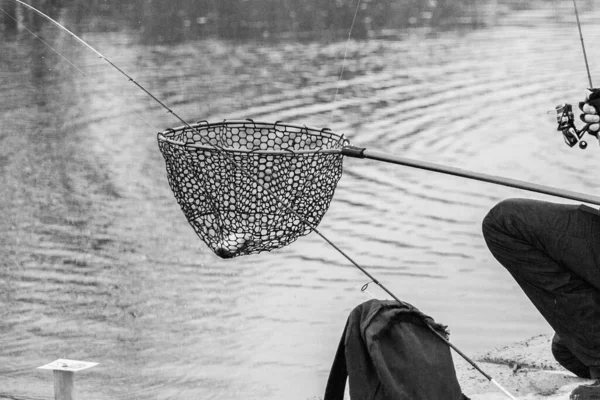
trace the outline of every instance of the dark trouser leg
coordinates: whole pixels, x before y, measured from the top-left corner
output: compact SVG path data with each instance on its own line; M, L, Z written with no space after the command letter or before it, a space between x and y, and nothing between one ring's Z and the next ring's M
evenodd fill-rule
M583 364L568 348L561 340L559 336L555 334L552 340L551 350L554 357L559 364L576 375L583 378L591 378L589 367Z
M595 254L600 254L600 217L575 205L564 205L525 199L512 199L503 201L494 207L483 220L483 234L489 249L497 260L507 269L542 315L559 336L566 347L587 367L600 366L600 258Z

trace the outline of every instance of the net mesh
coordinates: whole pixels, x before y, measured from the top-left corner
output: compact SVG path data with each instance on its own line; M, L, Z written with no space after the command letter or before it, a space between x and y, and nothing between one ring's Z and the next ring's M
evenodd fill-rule
M220 257L228 258L280 248L311 232L310 225L317 226L327 210L342 172L342 156L339 150L349 143L343 137L328 131L287 124L246 121L225 121L217 123L202 122L192 125L168 130L158 134L159 147L165 159L169 184L185 216L199 237Z

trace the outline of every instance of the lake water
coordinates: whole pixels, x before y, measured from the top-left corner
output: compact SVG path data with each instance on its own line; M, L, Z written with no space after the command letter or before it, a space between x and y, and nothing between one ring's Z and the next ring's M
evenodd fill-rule
M35 31L65 59L24 30L0 40L0 208L0 396L16 399L53 399L51 373L34 368L61 357L101 363L75 377L81 399L311 399L321 396L348 312L369 297L357 288L369 281L316 235L308 235L282 250L229 260L219 259L195 236L170 191L155 134L178 123L96 55L48 23ZM170 45L141 45L137 34L126 30L109 33L79 31L82 37L188 121L248 118L328 127L347 136L354 144L416 159L593 194L598 192L596 142L586 151L566 147L549 110L559 103L580 101L588 84L574 17L567 10L560 20L525 13L491 29L426 36L420 33L389 40L292 42L199 40ZM470 355L551 330L512 280L487 251L479 228L483 217L500 199L517 196L563 201L503 187L372 161L345 159L343 176L320 229L397 295L450 327L453 343ZM600 13L586 12L582 17L592 73L599 80L600 53L593 46L600 38ZM337 80L347 50L344 79ZM372 284L368 290L378 298L384 295Z

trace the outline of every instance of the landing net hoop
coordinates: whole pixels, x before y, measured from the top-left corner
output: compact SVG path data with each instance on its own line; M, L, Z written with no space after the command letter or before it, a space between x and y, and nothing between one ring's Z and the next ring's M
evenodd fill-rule
M228 258L278 249L311 232L320 222L328 208L342 174L343 148L349 144L344 137L328 130L278 122L258 122L250 120L228 120L214 123L204 121L163 131L158 134L159 148L165 159L169 184L186 218L198 236L219 256Z

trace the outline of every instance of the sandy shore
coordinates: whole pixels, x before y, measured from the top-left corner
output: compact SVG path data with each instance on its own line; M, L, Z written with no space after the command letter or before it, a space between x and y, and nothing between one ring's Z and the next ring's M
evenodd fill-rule
M491 376L514 396L519 399L528 400L541 399L568 400L570 392L577 386L591 381L579 378L563 368L553 359L550 348L551 336L541 335L508 346L492 350L480 356L474 358L481 369ZM463 392L473 400L497 400L509 398L459 356L453 353L458 376Z

